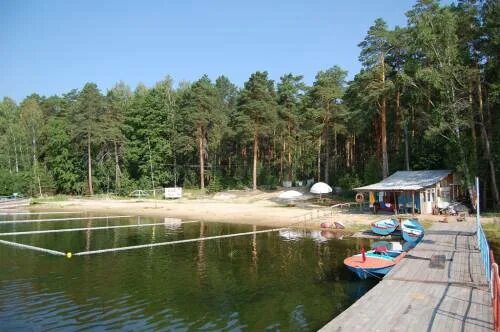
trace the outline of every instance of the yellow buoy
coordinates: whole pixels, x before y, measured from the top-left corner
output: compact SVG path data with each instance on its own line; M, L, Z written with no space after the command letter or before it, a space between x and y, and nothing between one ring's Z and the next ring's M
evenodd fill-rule
M66 256L67 258L71 258L72 257L72 253L71 252L67 252Z

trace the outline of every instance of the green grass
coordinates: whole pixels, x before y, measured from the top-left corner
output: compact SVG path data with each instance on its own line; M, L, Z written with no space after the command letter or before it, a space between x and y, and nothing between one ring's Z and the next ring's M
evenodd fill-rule
M481 213L482 218L483 217L500 218L500 213L498 212L487 212L485 213Z
M487 223L482 225L483 227L483 229L489 240L491 236L492 237L498 241L500 241L500 223Z
M488 224L483 224L483 228L491 250L493 250L495 257L496 261L498 262L500 258L500 223L486 223Z

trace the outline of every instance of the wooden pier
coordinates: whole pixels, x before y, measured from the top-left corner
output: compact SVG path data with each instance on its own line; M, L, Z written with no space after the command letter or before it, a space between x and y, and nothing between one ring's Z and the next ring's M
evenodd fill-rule
M426 233L423 241L408 254L383 280L345 311L323 327L320 331L490 331L494 331L492 297L478 247L475 222L464 222L463 223L435 224Z

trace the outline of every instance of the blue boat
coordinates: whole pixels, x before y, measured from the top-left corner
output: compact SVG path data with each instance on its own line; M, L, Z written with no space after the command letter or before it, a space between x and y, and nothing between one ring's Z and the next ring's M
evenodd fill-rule
M366 279L370 277L376 277L381 278L387 274L392 268L396 264L407 254L401 250L388 250L387 247L381 246L362 254L362 253L349 257L344 260L344 264L361 279Z
M417 219L413 218L411 219L407 219L401 222L401 229L402 235L404 240L411 243L416 243L420 241L423 237L424 235L424 230L423 226L419 223Z
M371 224L371 228L373 233L384 236L389 234L395 231L399 224L397 220L393 219L384 219L375 222Z

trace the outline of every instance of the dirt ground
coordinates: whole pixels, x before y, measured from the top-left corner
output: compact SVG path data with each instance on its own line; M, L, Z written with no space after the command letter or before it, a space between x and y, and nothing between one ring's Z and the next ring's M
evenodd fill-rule
M180 218L187 220L201 220L211 222L222 222L251 224L274 227L284 227L293 224L310 228L321 228L321 223L333 224L334 220L344 223L346 230L359 230L365 228L369 228L369 224L377 220L390 217L390 215L376 214L366 211L359 211L359 205L352 203L350 211L342 211L325 206L317 205L318 198L306 192L301 199L291 202L282 200L278 197L284 190L271 192L251 191L229 191L209 196L193 197L188 194L180 199L164 200L142 199L90 199L74 198L67 200L42 203L30 206L31 211L64 211L97 212L111 214L143 215ZM421 221L436 222L445 220L445 216L417 215ZM457 217L446 217L446 222L455 222ZM499 222L491 218L483 218L483 222ZM470 216L467 220L473 220Z

